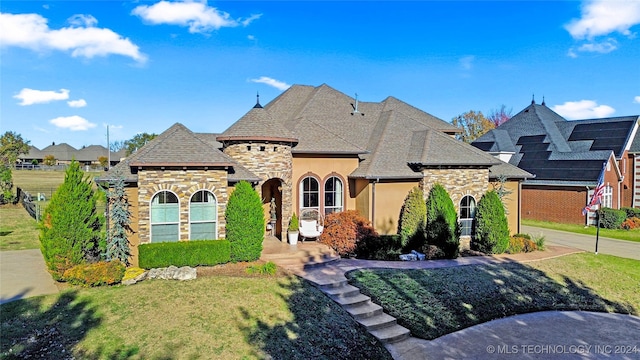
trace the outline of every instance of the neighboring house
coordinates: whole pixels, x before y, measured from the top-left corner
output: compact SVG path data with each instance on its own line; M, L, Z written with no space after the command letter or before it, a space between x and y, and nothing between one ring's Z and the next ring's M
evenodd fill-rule
M533 101L529 106L495 129L485 134L471 144L534 175L522 184L522 218L527 219L582 224L591 224L596 220L593 212L584 217L581 211L589 201L602 170L604 174L605 189L601 206L613 208L640 206L640 191L639 168L640 142L638 133L639 117L634 116L568 121L547 107L545 103L537 104Z
M35 159L40 165L46 156L53 155L56 161L56 165L65 165L70 163L74 159L83 165L90 166L100 166L99 157L109 157L106 147L99 145L92 145L84 147L79 150L65 143L57 144L54 143L41 150L31 145L28 153L19 155L19 161L23 164L31 164ZM111 152L110 157L111 165L117 164L121 159L125 157L126 149L116 152Z
M427 195L433 184L440 183L447 189L460 213L462 224L468 235L476 203L486 191L493 188L498 177L504 176L503 184L513 192L506 200L509 212L510 228L513 234L519 231L520 182L532 175L453 138L460 131L450 124L392 97L379 102L360 102L326 85L316 87L294 85L264 107L258 103L246 114L221 134L195 134L180 123L174 125L113 168L101 181L122 177L128 184L127 190L133 213L132 225L134 232L129 240L134 246L141 243L225 238L225 211L230 193L237 182L244 180L251 182L262 198L266 219L270 216L270 203L276 204L275 235L286 240L286 227L292 215L310 207L326 214L347 210L357 210L370 221L380 233L395 233L402 204L410 189L417 186Z

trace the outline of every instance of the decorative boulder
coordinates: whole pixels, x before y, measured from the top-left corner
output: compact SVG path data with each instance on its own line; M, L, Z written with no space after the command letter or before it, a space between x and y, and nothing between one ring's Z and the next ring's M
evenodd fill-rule
M147 276L148 279L155 279L178 280L191 280L196 278L197 274L197 269L186 266L179 268L175 266L168 266L170 267L164 268L151 269L148 273Z

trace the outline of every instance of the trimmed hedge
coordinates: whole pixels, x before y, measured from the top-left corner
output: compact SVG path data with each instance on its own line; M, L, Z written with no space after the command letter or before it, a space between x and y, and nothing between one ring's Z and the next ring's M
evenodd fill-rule
M417 249L423 246L426 242L425 231L426 216L427 210L423 192L417 187L413 187L405 199L401 209L398 225L398 233L400 236L402 248L409 244Z
M617 229L621 228L622 223L626 220L627 214L624 210L620 210L609 208L603 208L599 211L600 215L600 227L608 229Z
M194 267L197 266L208 266L226 263L230 261L231 257L231 249L230 242L226 240L193 240L195 241L173 242L143 244L139 246L139 266L144 269L159 268L167 267L172 265L177 267L186 266Z
M262 245L264 238L264 233L266 224L260 196L253 188L251 184L245 181L240 181L235 187L235 189L230 196L225 213L226 225L226 238L231 244L231 261L235 262L242 261L254 261L260 258L262 250Z

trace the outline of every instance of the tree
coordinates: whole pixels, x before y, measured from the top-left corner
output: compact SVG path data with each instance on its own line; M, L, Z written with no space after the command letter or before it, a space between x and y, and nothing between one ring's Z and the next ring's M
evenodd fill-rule
M512 109L506 110L505 104L501 105L500 109L492 109L488 117L488 120L492 122L494 126L494 128L499 126L510 119L512 116Z
M435 184L431 189L427 198L426 205L427 210L426 217L426 227L425 232L428 245L434 245L442 250L447 258L457 258L459 253L460 239L460 227L458 221L458 216L454 204L445 188L439 184Z
M46 155L43 159L43 163L48 166L52 166L56 165L56 159L54 155L50 154L48 155Z
M98 212L96 206L98 195L93 189L91 181L85 177L78 162L73 160L66 171L64 181L54 193L49 204L45 209L43 219L40 225L40 232L41 250L48 268L56 280L62 280L64 271L76 265L90 261L95 261L103 254L105 245L103 240L102 227L104 223L104 216Z
M0 164L9 166L13 166L17 160L20 154L25 154L29 152L29 141L24 141L21 135L11 131L6 131L0 138Z
M452 119L452 124L462 130L462 133L455 136L460 140L461 140L469 144L482 135L495 127L493 123L482 114L482 112L476 112L472 110L462 114Z
M108 157L104 156L99 156L97 159L99 163L102 168L107 168L109 164L109 162Z
M131 139L124 142L124 145L126 149L126 156L129 156L147 143L157 137L157 134L139 133Z
M474 221L474 230L471 242L471 249L488 254L497 254L505 252L509 245L509 236L508 221L505 214L503 205L496 191L491 190L484 194L478 203Z
M421 249L425 242L425 234L424 234L426 218L426 206L423 193L418 187L414 187L408 194L404 201L400 214L398 225L398 233L400 237L402 246L404 247L408 246L414 249Z
M261 199L257 192L252 188L251 184L245 181L241 181L236 185L235 189L229 198L225 214L226 222L226 237L231 245L231 260L235 262L240 261L255 261L260 257L266 224Z
M125 141L121 140L117 140L119 141L114 141L109 144L109 148L111 152L117 152L126 148L126 146Z
M3 164L0 164L0 204L3 204L12 202L14 198L12 188L13 190L12 172L11 167L7 166Z
M125 183L123 178L119 177L113 182L112 187L107 190L107 195L109 210L109 217L110 224L106 247L106 261L119 260L126 265L129 266L129 258L131 254L127 234L133 231L130 226L131 220L131 213L129 209L129 204L125 189Z

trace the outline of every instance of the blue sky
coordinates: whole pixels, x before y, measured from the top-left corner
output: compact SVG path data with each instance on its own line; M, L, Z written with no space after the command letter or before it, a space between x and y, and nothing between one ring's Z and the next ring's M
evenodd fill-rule
M530 103L533 96L569 119L633 115L640 114L640 0L548 1L420 1L398 2L368 1L236 1L232 2L174 1L1 1L0 6L0 131L16 131L38 148L65 142L77 148L94 144L106 145L106 125L110 126L110 141L129 139L140 132L159 133L179 121L195 132L222 132L254 106L257 91L264 105L292 84L319 85L324 83L363 101L380 101L392 95L446 121L471 109L486 114L504 104L516 114Z

